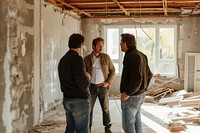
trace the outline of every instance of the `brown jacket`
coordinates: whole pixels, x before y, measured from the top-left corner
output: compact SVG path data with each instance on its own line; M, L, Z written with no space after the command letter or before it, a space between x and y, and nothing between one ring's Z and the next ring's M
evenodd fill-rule
M109 56L110 55L104 54L106 53L101 53L100 56L100 60L102 71L104 78L105 82L107 82L111 83L114 77L115 73L115 69L113 64ZM86 67L86 71L92 75L92 66L94 62L93 57L93 53L92 53L88 55L84 58L85 65Z

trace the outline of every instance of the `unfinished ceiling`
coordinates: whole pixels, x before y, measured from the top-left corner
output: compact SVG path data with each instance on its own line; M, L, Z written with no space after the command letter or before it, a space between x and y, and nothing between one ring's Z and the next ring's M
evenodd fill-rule
M45 0L47 3L57 7L59 7L63 10L65 10L73 12L77 14L83 18L123 18L140 17L144 18L149 17L185 17L196 16L200 17L200 0Z

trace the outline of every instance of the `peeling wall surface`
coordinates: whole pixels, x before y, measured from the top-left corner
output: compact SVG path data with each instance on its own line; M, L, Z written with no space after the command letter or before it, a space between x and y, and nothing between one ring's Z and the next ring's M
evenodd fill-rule
M7 39L7 20L6 18L8 14L7 8L8 4L7 1L2 1L0 5L0 21L1 19L0 24L0 131L3 133L7 132L6 131L6 126L3 121L3 105L5 98L5 94L6 82L4 68L4 64L3 66L5 55L6 57L7 46L7 44L6 46L8 40Z
M0 104L1 108L1 117L0 121L1 125L0 130L3 133L20 133L29 128L33 125L33 116L34 118L33 109L33 78L34 80L33 73L34 70L33 65L33 57L34 39L33 30L34 32L33 25L34 27L33 20L33 16L34 4L32 0L21 0L19 1L13 0L2 1L0 7L4 7L4 10L0 12L0 16L3 17L1 20L5 20L8 22L2 21L1 26L3 25L3 29L1 28L1 40L3 43L3 45L0 45L1 49L1 65L0 69L1 73L1 100ZM7 35L5 39L5 35Z
M196 53L196 52L200 53L200 19L199 17L195 17L193 18L186 18L182 19L181 24L179 27L178 34L179 34L177 42L178 42L177 46L178 52L178 56L177 54L178 59L178 63L177 63L180 67L180 77L184 79L184 73L185 57L185 53L188 52L192 52Z
M73 33L80 33L81 31L80 27L82 23L78 20L67 14L61 13L57 10L54 9L50 6L43 7L42 18L43 31L42 35L43 41L42 39L43 44L42 49L42 69L43 67L42 74L42 83L43 93L44 105L45 111L54 105L63 98L62 95L62 91L61 93L60 86L57 71L58 63L60 59L68 50L68 42L69 36Z

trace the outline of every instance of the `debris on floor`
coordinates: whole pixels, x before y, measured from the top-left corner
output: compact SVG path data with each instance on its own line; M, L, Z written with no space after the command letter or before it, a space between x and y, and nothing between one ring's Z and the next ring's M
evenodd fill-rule
M183 80L176 78L172 79L164 80L160 78L154 78L152 84L147 91L147 95L144 100L145 103L142 106L142 119L144 131L148 131L148 133L166 132L166 133L170 132L183 133L196 132L196 128L200 129L200 92L189 92L189 93L184 90L183 84ZM57 133L64 132L66 126L65 115L64 110L62 104L61 104L44 113L44 117L43 122L38 125L34 126L28 133ZM120 94L114 96L110 96L109 101L110 99L110 111L112 119L113 124L112 128L114 133L123 133L121 122ZM104 133L104 128L102 124L101 112L100 105L97 100L94 111L94 118L97 122L94 122L94 126L92 128L92 132L97 133ZM159 129L156 128L159 127Z
M58 105L44 113L44 117L42 122L41 123L37 125L32 127L27 133L64 133L66 125L65 113L63 112L65 112L63 108L62 104L60 104Z
M158 77L154 77L150 87L148 88L147 93L148 96L145 99L146 102L156 103L159 105L168 106L173 108L177 108L172 112L171 113L171 121L168 123L167 128L172 132L184 131L188 124L194 124L192 125L199 124L200 122L200 110L199 112L200 104L200 92L189 92L189 93L184 90L183 84L183 80L178 78L175 78L167 80L163 80L162 78Z
M169 130L169 131L173 132L177 132L182 131L186 129L186 123L182 121L178 121L180 122L175 122L169 123L167 127Z

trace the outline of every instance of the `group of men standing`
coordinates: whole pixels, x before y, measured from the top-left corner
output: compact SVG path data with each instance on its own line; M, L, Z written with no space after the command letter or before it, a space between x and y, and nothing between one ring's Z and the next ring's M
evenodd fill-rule
M98 37L93 40L92 45L93 50L92 53L83 58L79 54L82 48L83 48L84 38L81 34L75 34L75 33L70 36L68 43L69 50L61 59L58 66L58 72L60 81L61 89L63 93L63 104L66 114L66 118L67 124L65 132L68 133L90 133L92 125L93 117L93 109L97 98L98 98L101 106L103 117L103 124L105 127L105 133L112 133L111 128L111 122L109 108L109 101L108 97L109 93L109 85L111 84L115 74L115 68L108 54L103 53L104 41L102 38ZM143 102L145 96L145 92L149 84L152 74L150 70L148 65L148 61L146 55L136 49L136 43L134 35L126 33L127 34L121 34L121 40L120 44L122 52L125 52L123 63L123 67L121 81L120 86L121 98L122 120L122 126L125 133L142 133L142 127L140 114L141 106Z

